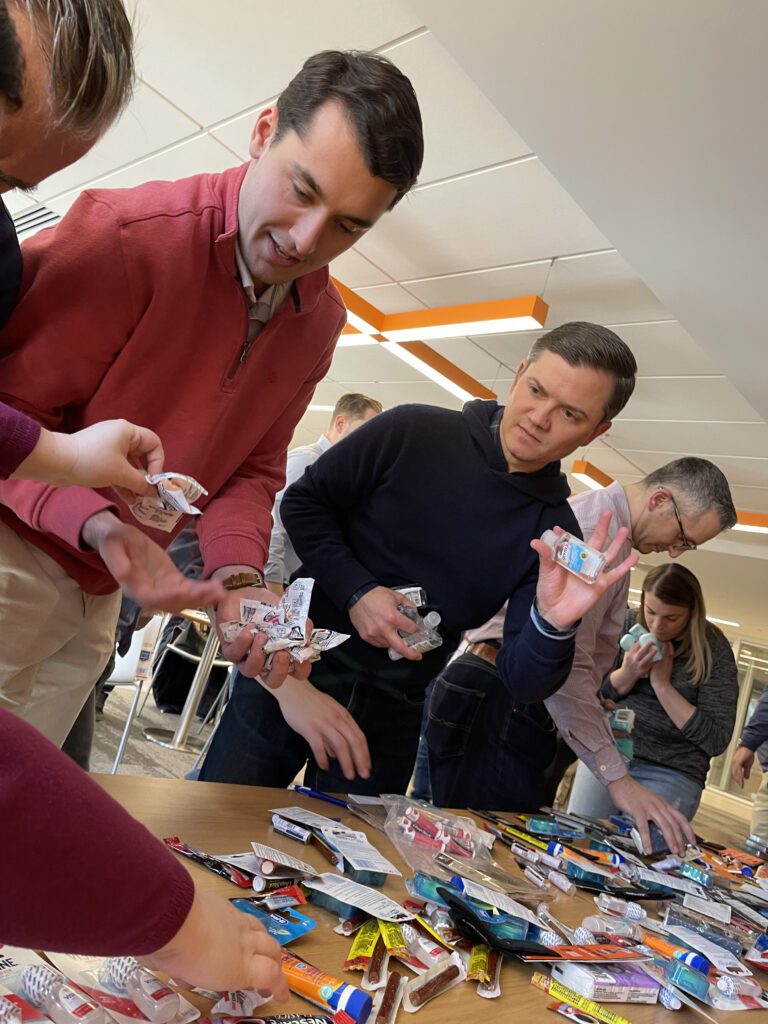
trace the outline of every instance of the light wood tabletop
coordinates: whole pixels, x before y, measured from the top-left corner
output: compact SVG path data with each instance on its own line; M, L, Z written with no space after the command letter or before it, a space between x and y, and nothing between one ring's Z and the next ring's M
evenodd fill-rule
M320 872L331 869L318 852L272 831L270 809L283 806L303 806L367 833L376 847L403 871L403 878L390 877L382 891L401 903L407 896L402 879L412 874L387 837L342 808L286 790L128 776L94 775L97 782L160 838L173 835L206 852L217 854L249 851L251 841L260 841L314 864ZM459 1023L480 1019L486 1024L501 1024L519 1020L537 1024L562 1019L545 1011L552 999L529 984L535 967L506 959L501 976L502 997L494 1000L478 999L475 983L465 983L426 1005L414 1019L418 1024ZM309 962L337 978L360 985L360 972L344 972L343 965L351 941L332 932L338 920L324 909L310 905L299 909L316 920L317 928L288 947ZM635 1024L687 1024L704 1019L688 1008L672 1013L657 1005L607 1003L603 1005ZM551 907L554 915L573 927L596 909L590 895L579 893L573 896L558 895ZM249 893L193 863L180 858L201 885L229 897ZM706 1009L712 1019L732 1022L744 1020L751 1024L768 1024L768 1011L750 1011L748 1017ZM308 1003L292 995L289 1004L270 1004L257 1013L308 1012ZM496 860L513 874L518 871L507 849L494 849ZM398 1015L399 1024L412 1018L401 1009ZM546 965L538 965L547 973Z

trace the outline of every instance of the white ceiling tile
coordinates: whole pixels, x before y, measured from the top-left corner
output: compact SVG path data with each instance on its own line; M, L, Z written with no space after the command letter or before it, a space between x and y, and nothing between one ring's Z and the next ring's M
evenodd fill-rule
M425 280L409 280L404 282L409 292L430 307L500 299L542 293L550 266L550 260L535 263L451 276L442 276Z
M164 151L136 165L116 172L101 179L98 184L98 188L129 188L154 180L174 180L198 173L212 173L219 172L235 165L232 155L214 139L207 135L202 135ZM50 201L45 205L63 215L76 200L81 190L77 189Z
M626 414L633 419L667 419L719 421L724 420L754 422L760 419L748 403L724 377L703 377L643 378L637 379L635 390L626 408Z
M768 488L768 459L744 458L733 456L713 456L709 459L722 470L729 482L737 486ZM630 456L633 462L642 468L644 475L675 459L682 458L692 453L678 451L663 454L657 453L634 452Z
M225 145L244 162L249 159L249 144L252 131L259 113L265 104L261 104L226 123L211 130L210 134L216 138Z
M312 398L310 404L329 405L334 406L341 396L348 390L356 390L344 387L334 380L330 380L327 378L318 383Z
M314 415L309 413L305 415L297 426L292 439L289 445L289 450L315 442L322 431L313 432L309 424L309 422Z
M530 148L516 133L455 61L432 35L427 33L384 51L412 81L419 101L424 126L425 158L419 181L424 183L516 158L531 152Z
M571 253L609 248L610 244L538 160L531 159L485 173L448 182L408 196L358 243L358 250L395 279L426 277L550 258Z
M354 289L380 284L391 283L387 276L353 248L335 259L329 266L331 275L348 287Z
M424 304L399 285L395 284L386 284L356 289L361 297L385 314L400 312L407 312L425 309Z
M555 261L542 296L549 306L548 325L554 326L570 321L588 321L601 324L668 319L670 315L652 293L629 267L617 252L611 252Z
M638 468L630 459L597 440L590 445L580 449L571 456L566 458L563 463L570 468L575 459L584 459L614 478L630 475L638 475Z
M13 217L32 210L37 206L40 205L37 201L31 194L18 191L19 190L12 190L2 195L2 201Z
M198 132L199 126L142 82L138 82L131 104L119 120L84 158L49 178L40 185L36 194L41 201L46 202L49 198L79 188L83 188L114 172L118 168L156 152Z
M627 452L629 458L634 461L633 452L650 452L664 455L659 464L669 461L675 456L669 453L681 452L702 457L715 457L733 454L748 457L765 457L768 452L768 425L761 423L718 423L710 428L709 418L699 422L657 422L633 420L622 417L614 422L605 438L614 448Z
M731 490L735 506L741 511L762 512L768 513L768 488L763 488L731 484Z
M649 323L617 326L613 328L631 349L637 361L639 373L643 375L663 374L669 375L714 374L718 371L706 354L701 350L677 320L664 323ZM613 321L600 321L609 324L623 324L625 317L620 317ZM553 327L556 321L550 321Z
M429 346L445 358L450 360L466 373L479 380L503 378L508 376L506 368L501 365L498 360L484 351L468 338L456 338L428 342Z
M499 361L510 370L515 373L521 363L526 357L534 341L540 336L542 332L520 332L509 334L474 336L472 339L475 344L488 354Z
M352 390L365 390L368 383L377 382L426 382L426 378L417 370L378 345L337 347L334 356L329 375L334 381L343 381L357 385Z
M496 394L499 404L506 404L513 382L513 378L507 377L499 377L497 378L491 378L481 379L480 382Z
M399 0L368 0L364 3L329 0L320 5L311 0L296 0L289 4L245 3L241 0L219 0L213 11L208 0L140 0L138 7L138 64L143 78L195 120L208 127L279 93L311 54L327 48L367 50L380 47L420 27L420 21Z

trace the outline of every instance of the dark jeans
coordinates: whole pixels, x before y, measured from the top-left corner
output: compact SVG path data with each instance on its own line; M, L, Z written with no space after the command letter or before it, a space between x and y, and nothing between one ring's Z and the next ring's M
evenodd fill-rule
M545 772L556 752L556 735L554 726L543 704L517 705L492 665L473 654L462 654L448 665L435 680L425 718L425 733L429 754L429 775L434 803L439 806L476 808L503 811L532 811L549 802L553 796L551 784L545 779Z
M366 678L334 685L321 670L321 662L313 667L312 682L347 708L367 738L373 766L370 779L346 780L335 760L331 761L329 772L319 769L305 740L285 723L276 699L264 690L260 684L237 673L234 677L232 694L200 773L199 780L279 787L288 786L306 763L305 784L324 791L376 795L383 792L404 793L409 781L416 754L424 700L378 690Z

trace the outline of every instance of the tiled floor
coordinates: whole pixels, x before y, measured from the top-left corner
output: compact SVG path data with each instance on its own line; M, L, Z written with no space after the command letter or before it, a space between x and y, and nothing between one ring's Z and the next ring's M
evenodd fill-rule
M173 751L153 743L144 738L143 729L154 726L174 730L179 720L177 715L161 714L156 708L150 695L140 718L135 720L120 768L120 774L143 775L171 778L184 776L192 767L197 755ZM128 714L134 691L132 687L117 687L107 699L103 718L97 722L91 759L91 772L110 772ZM198 734L199 722L195 721L192 730L192 737ZM200 738L204 741L210 732L210 728L206 726Z

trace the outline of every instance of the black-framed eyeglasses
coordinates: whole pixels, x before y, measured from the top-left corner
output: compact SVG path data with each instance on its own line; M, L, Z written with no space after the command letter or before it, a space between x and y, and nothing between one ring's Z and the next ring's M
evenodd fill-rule
M683 526L680 514L673 495L670 494L670 497L680 533L681 540L676 546L684 550L689 550L693 551L697 550L697 545L689 540L686 535Z

